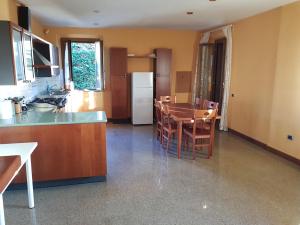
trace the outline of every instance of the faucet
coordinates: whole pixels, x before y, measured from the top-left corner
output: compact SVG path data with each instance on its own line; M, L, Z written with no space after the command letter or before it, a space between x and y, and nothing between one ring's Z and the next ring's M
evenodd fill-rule
M54 87L58 87L57 84L51 85L47 84L47 91L50 96L53 94Z

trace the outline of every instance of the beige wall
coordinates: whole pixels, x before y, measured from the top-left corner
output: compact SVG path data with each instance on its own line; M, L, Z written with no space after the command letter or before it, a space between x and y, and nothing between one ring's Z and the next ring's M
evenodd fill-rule
M7 20L12 22L16 24L18 24L17 9L18 4L16 0L0 0L0 20ZM32 32L36 35L40 36L40 37L44 38L43 27L43 26L36 18L32 16L31 20Z
M9 20L10 18L10 0L0 0L0 20Z
M300 158L300 118L299 114L300 110L300 101L299 103L300 95L300 2L283 7L281 11L280 29L278 45L277 60L276 66L274 87L272 111L271 115L269 145L277 149L279 149L295 157ZM289 134L294 135L294 141L287 141L287 135Z
M269 134L269 129L271 109L273 94L273 86L275 71L277 49L280 15L280 10L278 9L235 23L233 29L233 51L232 68L231 91L236 97L230 97L229 108L229 127L245 134L262 142L267 143Z
M109 61L109 57L108 53L110 47L127 47L129 53L140 54L145 54L152 53L154 48L171 48L173 52L172 69L171 93L175 95L175 77L176 71L192 71L192 67L194 54L194 46L198 33L195 31L171 30L163 29L87 29L65 28L49 28L50 32L45 38L59 46L61 37L96 38L100 38L104 41L106 80L106 88L104 92L96 93L98 108L106 111L108 116L111 117L111 99L110 84ZM128 72L139 71L153 71L152 64L152 60L148 59L128 59ZM190 93L176 93L179 102L188 102L190 95Z
M235 23L233 27L233 54L231 87L231 91L236 97L230 97L229 108L229 127L288 154L300 159L299 139L300 137L300 118L298 115L300 108L299 100L300 94L300 33L299 25L300 17L300 1ZM295 141L288 141L287 138L288 133L294 135Z

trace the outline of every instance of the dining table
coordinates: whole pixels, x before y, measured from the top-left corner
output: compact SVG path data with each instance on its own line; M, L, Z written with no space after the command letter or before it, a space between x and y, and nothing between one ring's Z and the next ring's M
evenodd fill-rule
M32 153L36 150L38 143L34 142L29 143L20 143L4 144L0 144L0 225L5 225L5 221L3 199L3 195L5 191L24 165L26 166L27 189L28 197L28 204L30 209L34 209L34 198L33 187L32 172L31 159Z
M168 105L169 109L170 116L177 124L177 155L179 160L181 157L182 134L182 130L183 124L192 124L193 122L194 114L194 110L198 110L203 109L198 105L196 105L188 103L164 103L162 104ZM222 117L218 115L216 119L220 119Z

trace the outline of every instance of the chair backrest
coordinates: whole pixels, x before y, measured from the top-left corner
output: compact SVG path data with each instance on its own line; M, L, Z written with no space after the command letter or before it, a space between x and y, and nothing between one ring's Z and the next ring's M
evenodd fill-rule
M203 102L203 106L202 108L206 110L209 109L216 109L218 113L218 111L219 103L211 101L205 100Z
M162 110L161 112L162 105L160 101L157 101L155 98L155 105L154 103L155 109L156 120L159 122L161 122L162 114Z
M216 118L217 109L209 109L207 110L194 110L194 120L203 120L203 121L207 120L211 120Z
M194 135L196 133L196 129L201 128L199 129L203 129L205 125L205 129L207 129L209 125L209 129L211 135L213 135L214 134L216 117L217 115L217 109L210 109L206 110L194 110L194 118L193 131Z
M164 103L176 103L176 96L160 96L160 101L162 101Z
M164 115L169 115L169 110L170 110L168 105L162 104L161 105L161 110Z
M170 125L171 118L170 115L170 111L171 111L169 106L164 104L161 104L162 108L162 121L163 125L171 126Z
M201 106L202 105L202 101L201 98L196 97L195 102L196 107L197 106Z

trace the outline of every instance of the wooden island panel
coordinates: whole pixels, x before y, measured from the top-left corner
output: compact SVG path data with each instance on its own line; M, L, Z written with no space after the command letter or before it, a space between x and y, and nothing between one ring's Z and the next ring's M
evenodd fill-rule
M38 146L32 157L32 165L33 181L37 182L42 181L51 181L93 177L106 177L106 123L90 123L88 124L47 125L43 126L30 126L14 127L0 128L0 143L4 144L9 143L34 142L38 142ZM14 181L16 183L26 183L26 176L25 169L24 167Z
M1 156L0 159L0 193L3 193L5 189L15 174L18 170L21 165L21 157L19 156Z

